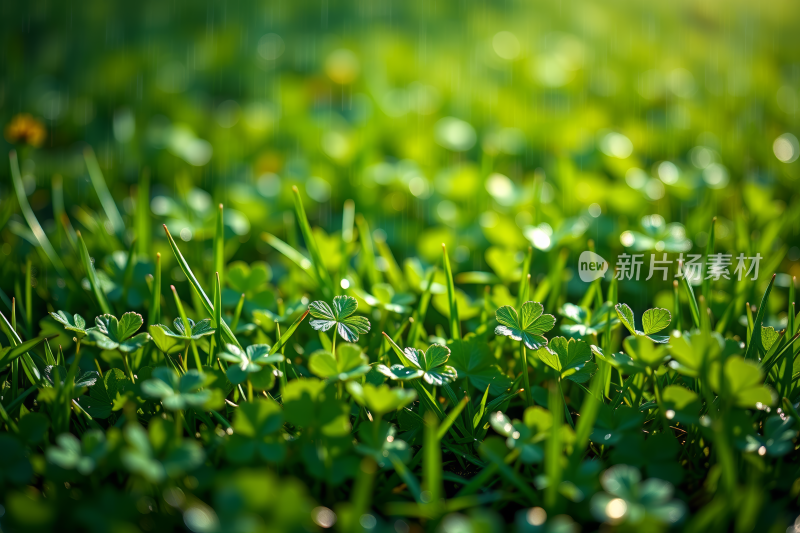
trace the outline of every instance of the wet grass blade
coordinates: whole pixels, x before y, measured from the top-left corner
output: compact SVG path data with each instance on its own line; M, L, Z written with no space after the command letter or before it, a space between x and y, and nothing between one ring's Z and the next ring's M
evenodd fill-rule
M298 221L308 250L311 256L311 260L314 268L317 271L318 277L321 282L321 289L326 299L332 298L334 291L332 281L326 269L304 209L298 188L294 185L293 189L295 208Z
M386 274L392 286L399 292L404 292L407 288L405 278L398 264L384 238L375 236L374 242L380 256L383 259L386 266Z
M101 288L99 282L94 265L91 260L86 245L80 232L77 232L80 254L80 258L90 284L92 291L99 306L103 313L108 314L112 313L111 309Z
M84 157L92 184L97 194L105 214L112 226L114 234L121 238L124 236L125 226L116 204L110 193L94 152L91 147L87 146L84 150Z
M700 322L700 313L697 301L690 283L683 274L680 279L680 282L687 296L693 321L694 327L699 329L701 325ZM682 270L682 266L679 262L679 270Z
M12 181L19 205L25 220L39 245L37 249L44 254L44 258L52 264L58 274L58 276L66 281L72 281L64 265L38 221L29 203L26 195L19 168L17 154L15 150L11 150L9 153Z
M194 274L178 248L166 225L163 225L165 231L171 248L177 260L179 265L200 299L200 302L210 316L214 316L214 306L202 288ZM226 323L222 320L222 335L224 340L241 347L235 336Z
M212 317L215 329L214 339L215 339L217 353L221 352L223 348L222 327L225 323L222 317L221 290L221 286L219 280L219 276L216 276L214 282L213 304L214 304Z
M446 247L442 242L443 264L447 288L447 292L449 304L449 319L451 339L456 340L461 339L460 327L453 276Z

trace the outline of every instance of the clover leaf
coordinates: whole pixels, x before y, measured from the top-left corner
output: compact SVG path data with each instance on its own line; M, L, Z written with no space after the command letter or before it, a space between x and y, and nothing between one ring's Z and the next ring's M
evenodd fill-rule
M423 371L422 378L431 385L438 386L455 381L458 377L458 372L451 366L445 365L450 355L450 348L439 344L433 344L425 351L418 349L409 347L404 350L404 354L414 368Z
M359 453L370 456L374 459L380 468L386 467L390 464L406 463L411 457L411 449L407 443L397 437L397 427L384 421L374 421L374 422L362 424L358 430L359 442L355 448ZM379 424L376 432L374 424Z
M48 462L67 470L75 470L82 475L88 475L92 473L101 459L108 453L108 447L105 435L102 430L91 429L84 433L81 440L69 433L59 434L56 438L57 446L48 447L45 454Z
M271 399L259 398L254 401L241 404L236 411L233 422L233 433L224 446L228 459L235 463L247 463L252 461L257 457L270 462L280 462L285 456L284 440L280 435L280 430L283 424L283 417L281 407Z
M610 329L614 329L621 323L614 312L614 308L610 302L606 302L598 309L593 312L586 308L570 303L566 303L559 309L559 313L574 324L563 324L559 327L563 333L572 337L582 338L586 336L596 335L605 331L610 320Z
M335 326L340 337L349 342L357 342L360 334L366 334L370 329L370 323L366 317L358 316L353 316L358 306L357 300L350 296L336 296L333 300L333 308L323 301L312 302L309 306L309 311L313 318L310 323L315 330L327 331Z
M234 384L238 384L243 382L248 379L248 375L260 372L265 365L279 362L284 360L284 356L280 354L269 354L271 347L265 344L258 344L249 346L243 350L237 346L232 344L226 344L224 351L219 354L219 358L235 364L228 367L227 372L228 379Z
M141 391L149 397L160 399L165 408L172 411L183 410L189 407L199 407L206 403L211 397L210 391L201 390L206 378L198 371L193 368L180 376L172 369L167 367L159 367L152 371L151 378L141 383Z
M112 368L105 372L103 378L94 386L91 389L88 396L83 396L79 401L80 406L94 418L105 419L111 416L112 412L119 409L122 405L118 401L118 397L124 398L127 391L131 389L132 384L123 371L117 368Z
M80 339L87 335L85 319L77 314L70 316L67 312L60 310L57 312L51 312L50 315L57 321L63 325L65 330L73 331L76 333L76 337Z
M139 313L129 312L122 315L120 320L108 313L95 318L96 326L87 330L87 337L90 342L105 350L111 350L118 349L124 353L134 352L142 346L149 340L150 336L144 332L134 336L135 332L142 326L143 320Z
M769 387L763 384L763 371L755 361L745 359L739 356L730 356L724 363L723 378L720 382L720 364L718 360L712 364L709 373L709 381L711 388L732 401L738 407L749 409L763 409L772 405L775 400L775 394Z
M173 323L175 331L171 330L168 326L160 324L151 325L149 329L152 338L158 349L167 354L172 354L181 351L186 347L186 343L193 340L196 341L206 336L212 335L215 331L211 326L211 319L204 319L196 323L190 318L188 318L190 329L189 335L187 333L183 321L180 317L175 319Z
M319 377L328 379L332 381L346 381L366 374L370 369L368 357L363 353L361 347L355 344L347 343L337 347L337 357L326 351L318 351L313 353L309 360L309 370L314 374Z
M123 466L132 473L139 475L151 483L160 483L168 477L176 478L193 470L202 464L205 459L205 453L201 444L195 440L185 439L178 441L169 438L169 434L164 428L166 421L159 417L153 417L149 423L147 432L135 422L127 425L124 430L124 435L127 445L121 452L120 456Z
M548 345L539 349L535 353L545 364L558 372L561 379L567 379L579 383L587 382L597 367L591 360L592 355L589 346L586 342L557 337L550 340Z
M606 492L597 493L592 499L591 504L592 512L599 521L615 524L625 523L638 524L648 520L669 525L679 522L688 510L683 502L672 498L674 489L671 484L660 479L652 478L642 482L639 470L632 466L621 464L607 469L601 477L601 483Z
M669 336L655 334L669 326L671 322L671 315L668 310L661 308L650 309L645 312L642 318L643 331L636 330L635 321L634 313L627 304L621 303L615 306L618 316L623 325L629 330L632 335L641 336L646 336L656 343L665 343L669 341Z
M542 462L544 457L543 442L547 437L552 426L552 415L549 411L537 406L526 408L523 416L524 421L517 420L511 421L503 412L499 411L492 413L489 418L489 422L494 430L501 435L507 437L506 444L509 449L519 449L521 462L529 464Z
M771 456L778 457L785 455L795 449L794 440L799 433L794 428L795 422L794 418L790 418L782 419L781 416L776 414L769 417L763 422L763 435L745 435L746 442L742 448L748 452L756 452L762 455L766 454Z
M367 408L370 412L379 417L385 414L396 410L409 404L416 399L416 391L412 389L391 388L387 385L376 386L369 383L362 385L354 380L347 383L347 390L353 397L358 404Z
M488 344L476 338L471 338L467 340L455 340L448 344L451 354L448 361L456 371L459 378L467 378L474 387L481 391L485 391L488 385L493 396L500 394L510 387L511 381L501 370L497 364L497 361L491 353Z
M71 389L72 391L72 399L78 398L84 393L86 387L92 387L97 381L100 374L96 371L85 371L79 376L74 377ZM45 367L45 384L48 384L54 388L59 389L63 388L69 375L68 371L64 366L56 365L50 365Z
M401 364L395 364L390 367L380 364L375 367L377 371L390 379L400 381L409 381L420 377L424 374L423 370L410 367L406 367Z
M496 313L496 318L499 323L495 330L495 334L507 336L516 341L522 341L528 349L535 350L547 345L548 340L542 335L552 329L555 324L555 318L551 315L543 313L543 307L541 303L529 301L523 304L519 314L512 306L501 306Z

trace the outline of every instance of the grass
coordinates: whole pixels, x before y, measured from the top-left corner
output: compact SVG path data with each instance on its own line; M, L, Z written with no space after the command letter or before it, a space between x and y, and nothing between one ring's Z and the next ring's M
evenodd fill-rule
M246 517L259 516L273 529L321 528L334 517L340 530L383 530L401 522L427 530L451 528L454 520L503 524L521 531L591 529L604 523L618 530L712 530L785 528L797 511L791 487L797 466L798 332L792 287L784 301L789 319L782 331L767 326L775 276L763 291L757 308L746 307L747 328L742 331L725 306L723 327L707 302L714 297L715 282L702 284L699 297L685 280L674 284L669 308L649 310L642 319L618 300L616 281L592 281L577 306L587 322L594 313L607 319L596 329L577 328L581 318L565 307L565 293L557 288L566 268L565 253L554 255L553 269L533 285L533 248L522 252L519 272L505 283L489 272L472 272L457 279L495 282L482 293L481 313L467 317L446 246L439 262L419 271L399 268L382 235L376 242L356 205L347 204L339 265L327 261L295 187L295 215L306 250L264 233L287 282L276 287L264 280L229 299L224 279L239 288L243 270L223 258L227 237L222 204L215 215L211 262L192 262L164 225L171 259L187 281L171 285L172 298L162 292L162 253L143 258L134 244L120 261L119 294L133 294L138 264L148 264L147 291L138 307L113 294L100 240L77 233L77 246L58 264L47 251L17 270L24 287L26 341L14 299L9 320L1 315L9 346L0 349L0 370L4 375L2 422L6 473L3 478L4 528L48 529L54 517L77 528L86 521L71 504L110 505L121 516L137 512L146 501L155 529L176 527L180 520L192 531L226 531ZM281 491L281 482L254 490L243 477L248 469L265 469L294 484L302 497L290 504L283 522L265 510L252 490ZM65 268L73 280L87 279L82 288L70 283L69 309L53 306L42 287L32 296L32 261L36 268ZM169 350L141 330L167 323L170 315L190 335ZM319 299L308 323L308 303L288 307L277 300L262 309L248 302L264 289L286 301ZM101 330L69 317L109 313L119 310L120 325ZM32 317L60 311L58 328L36 327ZM40 227L28 204L20 205L33 234ZM434 289L445 298L441 313L430 309ZM193 323L208 317L209 333L194 335ZM210 298L198 279L214 279ZM142 215L132 216L136 233L144 230ZM772 495L754 502L754 486ZM392 295L411 294L402 306ZM707 251L715 250L713 225Z

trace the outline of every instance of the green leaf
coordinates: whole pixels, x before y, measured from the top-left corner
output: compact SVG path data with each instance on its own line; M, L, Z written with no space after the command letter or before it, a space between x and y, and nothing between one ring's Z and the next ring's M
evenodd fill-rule
M472 385L479 390L485 390L489 386L491 395L495 396L504 392L511 386L512 380L503 374L495 359L490 352L488 344L473 337L468 340L460 339L447 344L452 353L448 361L457 372L459 378L467 378Z
M244 403L237 408L232 425L234 432L225 444L226 455L231 462L239 464L252 463L256 458L270 462L277 462L282 461L285 455L285 448L284 441L279 433L283 423L283 417L281 408L275 401L268 399L259 398L252 402Z
M71 316L66 312L62 310L56 312L51 312L50 315L56 320L63 325L66 330L72 331L76 332L78 338L82 338L86 335L85 320L80 315L76 314Z
M739 356L731 356L724 362L723 381L720 382L719 361L712 363L709 373L709 383L714 390L733 401L739 407L750 409L762 409L774 405L775 395L772 389L763 384L763 374L757 362L745 359Z
M450 351L448 347L437 344L433 344L425 351L414 348L406 348L404 351L405 356L413 367L423 371L423 379L430 384L437 386L455 381L458 376L457 371L452 367L444 364L449 360Z
M370 322L364 317L351 315L357 310L358 304L356 299L350 296L336 296L333 301L333 308L323 301L316 301L309 304L308 312L315 318L310 323L314 330L327 331L336 325L339 336L348 342L357 342L360 334L364 334L370 331Z
M495 330L495 334L507 336L516 341L522 341L528 349L535 350L547 345L547 339L542 335L552 329L555 324L555 318L551 315L543 313L542 303L529 301L522 305L519 316L514 308L510 306L503 306L496 311L496 318L499 324Z
M550 340L548 346L539 349L535 353L544 363L557 371L562 379L568 379L578 383L585 383L597 367L591 360L592 353L587 343L573 339L568 340L563 337L557 337Z
M632 335L636 335L635 322L633 311L631 309L627 304L621 303L615 306L618 316L623 325L627 328Z
M116 368L112 368L105 372L103 379L90 389L89 395L83 396L78 400L81 407L89 413L93 418L104 419L108 418L113 412L114 403L118 395L124 395L126 391L130 389L132 384L123 371Z
M150 334L157 348L165 354L172 354L177 353L183 350L185 346L185 342L183 341L181 336L175 334L166 326L160 324L156 324L149 327Z
M656 308L645 311L642 319L644 334L649 335L660 331L668 327L671 321L671 315L668 310L661 308Z
M347 385L348 392L352 395L356 402L370 410L374 414L381 416L401 408L411 403L417 396L414 390L395 388L385 385L375 386L369 383L362 385L354 381L350 381Z

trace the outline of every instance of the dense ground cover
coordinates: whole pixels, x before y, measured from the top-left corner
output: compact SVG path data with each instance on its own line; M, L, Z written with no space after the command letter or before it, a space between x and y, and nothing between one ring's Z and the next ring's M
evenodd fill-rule
M344 531L792 531L799 511L797 438L800 430L800 323L794 303L800 244L797 46L796 5L580 3L549 6L378 2L337 6L301 2L215 5L145 2L125 7L99 2L76 7L38 3L2 6L0 113L9 165L0 167L0 522L3 531L300 531L333 528ZM600 278L587 263L608 261Z

